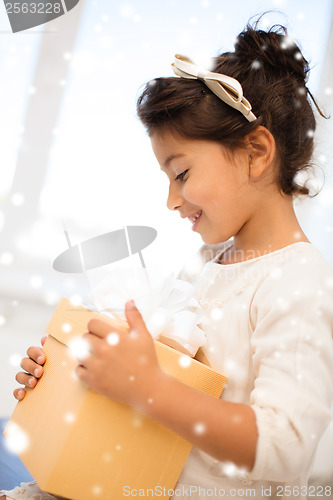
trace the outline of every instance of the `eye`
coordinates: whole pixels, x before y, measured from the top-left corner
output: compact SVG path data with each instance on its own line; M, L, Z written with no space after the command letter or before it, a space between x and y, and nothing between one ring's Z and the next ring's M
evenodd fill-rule
M187 179L184 179L184 177L188 171L188 169L186 169L186 170L179 174L177 176L175 179L176 180L184 181Z

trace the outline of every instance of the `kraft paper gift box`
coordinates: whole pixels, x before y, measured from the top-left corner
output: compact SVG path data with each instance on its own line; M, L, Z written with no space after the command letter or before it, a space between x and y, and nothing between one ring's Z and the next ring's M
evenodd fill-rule
M22 450L17 453L42 490L73 500L109 499L116 500L123 498L124 488L131 489L165 488L166 492L174 487L191 449L192 445L177 434L126 405L111 400L92 391L74 375L78 363L68 346L72 340L87 332L87 324L90 319L99 318L113 324L118 324L109 317L80 306L75 306L64 297L59 304L47 328L48 337L43 349L46 355L43 376L33 390L28 389L25 399L18 403L5 430L6 437ZM159 364L164 371L192 387L219 398L227 379L204 364L154 340ZM159 498L170 498L167 494Z

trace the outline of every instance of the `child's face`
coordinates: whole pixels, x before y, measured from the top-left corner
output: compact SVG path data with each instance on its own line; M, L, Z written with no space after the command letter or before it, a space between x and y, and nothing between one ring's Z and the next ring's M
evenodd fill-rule
M240 150L234 153L230 153L218 143L212 141L187 139L165 132L155 132L151 138L154 153L162 169L168 176L170 183L167 205L170 210L178 210L182 217L192 216L192 229L200 234L204 242L208 244L215 244L226 240L237 234L251 217L256 204L258 191L249 177L249 159L246 150ZM194 221L196 215L200 216Z

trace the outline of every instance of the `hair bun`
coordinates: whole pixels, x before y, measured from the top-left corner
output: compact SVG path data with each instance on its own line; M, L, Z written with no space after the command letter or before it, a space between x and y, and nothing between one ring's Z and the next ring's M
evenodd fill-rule
M275 79L278 76L283 77L287 74L294 75L299 82L304 84L307 81L309 69L309 64L303 56L301 51L293 39L288 34L286 28L280 25L275 25L267 32L257 29L258 20L254 27L248 25L245 30L238 35L235 44L235 56L251 68L258 69L262 64L267 72L273 74Z

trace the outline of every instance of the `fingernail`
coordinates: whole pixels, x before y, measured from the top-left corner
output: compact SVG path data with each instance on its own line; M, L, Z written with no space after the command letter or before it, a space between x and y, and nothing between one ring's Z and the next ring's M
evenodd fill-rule
M18 392L18 396L21 398L25 397L24 396L24 390L19 390Z
M41 364L42 363L44 358L42 357L44 356L39 356L37 360L38 364Z
M34 379L32 378L30 378L28 382L28 383L31 388L34 382Z
M136 306L135 305L134 300L131 300L127 302L127 305L132 308Z
M39 375L39 368L37 368L36 370L35 368L34 374L37 378Z

